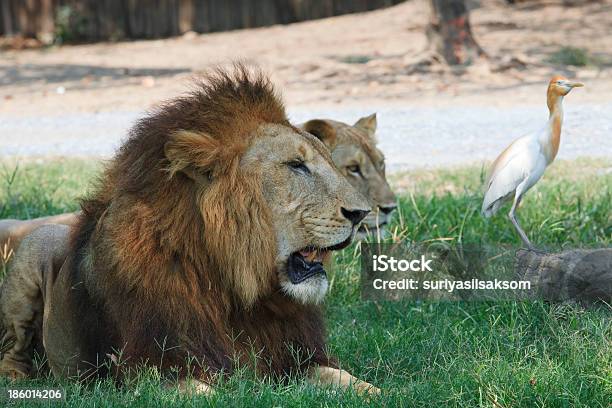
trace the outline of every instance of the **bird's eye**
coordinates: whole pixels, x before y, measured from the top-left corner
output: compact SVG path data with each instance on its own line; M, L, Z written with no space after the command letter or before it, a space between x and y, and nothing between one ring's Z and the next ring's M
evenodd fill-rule
M310 170L309 169L302 160L298 159L287 162L286 165L289 167L293 170L305 174L311 174Z
M347 170L351 173L355 174L356 175L361 175L361 170L359 165L349 165L351 166L347 166Z
M558 85L562 85L562 81L560 80L558 81L557 82Z

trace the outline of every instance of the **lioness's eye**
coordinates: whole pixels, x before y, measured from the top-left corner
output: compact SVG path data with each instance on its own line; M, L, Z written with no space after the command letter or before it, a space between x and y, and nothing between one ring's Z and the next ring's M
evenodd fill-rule
M311 174L310 170L309 169L302 160L294 160L286 163L291 169L292 169L296 171L301 172L305 174Z
M352 173L359 175L361 175L360 165L351 165L351 166L347 166L347 170Z

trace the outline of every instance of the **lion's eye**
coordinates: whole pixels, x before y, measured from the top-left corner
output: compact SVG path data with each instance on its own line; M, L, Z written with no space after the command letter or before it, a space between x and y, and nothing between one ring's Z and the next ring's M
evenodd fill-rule
M293 160L285 164L295 171L297 171L306 174L311 174L311 173L309 169L302 160Z
M351 173L358 175L361 175L361 170L359 165L349 165L351 166L347 166L347 170Z

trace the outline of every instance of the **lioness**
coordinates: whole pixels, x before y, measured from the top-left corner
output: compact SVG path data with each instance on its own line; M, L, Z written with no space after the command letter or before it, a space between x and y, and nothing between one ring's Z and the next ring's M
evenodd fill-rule
M333 162L347 179L364 197L368 198L373 209L359 226L357 237L364 238L369 233L375 235L384 234L392 212L396 207L396 198L386 179L384 155L376 146L376 139L375 135L377 124L376 113L360 119L352 126L345 123L327 119L314 119L298 126L300 128L314 135L322 141L332 153ZM0 250L5 245L10 249L16 249L25 236L40 226L48 224L74 225L78 218L76 212L58 215L38 218L30 220L0 220Z
M250 366L260 375L284 376L299 372L314 382L356 388L359 392L373 393L379 390L339 369L334 359L327 354L320 306L329 284L321 262L332 251L350 244L357 226L372 208L337 170L326 147L315 137L290 125L283 106L267 79L239 67L233 73L219 71L207 78L193 94L174 100L138 122L106 170L93 193L83 201L76 226L47 225L35 230L21 244L0 291L0 329L5 345L0 363L0 373L16 378L29 377L34 350L44 352L53 375L86 378L96 375L121 376L125 371L115 366L99 364L109 356L120 356L125 368L148 363L168 373L171 369L180 376L183 386L194 385L196 391L211 392L216 376L234 371L236 364Z

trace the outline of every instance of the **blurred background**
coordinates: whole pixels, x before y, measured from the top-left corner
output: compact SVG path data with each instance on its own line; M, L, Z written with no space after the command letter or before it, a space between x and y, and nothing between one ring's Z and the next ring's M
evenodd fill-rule
M352 123L362 116L378 111L379 139L391 171L424 167L436 167L490 160L513 138L542 127L547 117L545 91L548 78L557 73L586 82L586 87L571 93L565 104L567 112L560 158L570 159L585 156L612 156L612 1L577 0L231 0L0 0L0 157L109 156L136 118L159 102L188 90L193 77L210 67L240 59L264 68L284 96L292 120L298 122L317 117L328 117Z

